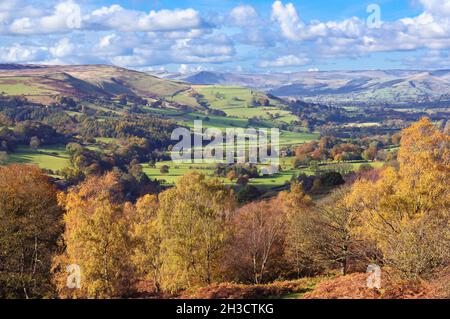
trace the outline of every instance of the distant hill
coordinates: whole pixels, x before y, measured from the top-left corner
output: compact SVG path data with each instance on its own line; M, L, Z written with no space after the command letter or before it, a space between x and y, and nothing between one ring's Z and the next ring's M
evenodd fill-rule
M137 95L142 97L157 98L171 97L178 93L189 89L190 85L163 79L144 73L111 66L97 65L73 66L43 66L2 64L0 68L0 92L9 95L25 95L31 97L39 97L43 99L58 95L63 95L81 98L91 96L112 97L120 94Z
M41 66L35 65L30 65L12 64L0 64L0 70L15 70L28 69L32 69L41 68Z
M203 71L198 73L191 76L189 76L183 79L184 80L192 84L201 85L220 84L224 84L228 81L227 80L224 74L211 72Z
M241 73L225 73L204 71L188 75L160 72L157 76L142 72L111 66L99 65L53 66L9 64L0 64L0 94L13 95L26 95L29 99L48 104L58 95L70 96L79 98L94 97L114 97L121 94L159 99L171 99L176 102L198 108L199 104L191 85L215 85L244 87L266 92L282 98L295 98L310 102L329 105L396 106L429 106L450 107L450 70L436 70L432 71L408 70L337 71L315 72L245 74Z
M256 74L223 73L213 72L201 72L186 76L178 77L178 79L194 84L237 85L266 91L276 96L300 98L308 101L331 104L356 104L377 105L384 104L399 105L411 103L415 104L432 103L437 103L450 101L450 70L423 71L419 70L374 70L370 71L338 71Z

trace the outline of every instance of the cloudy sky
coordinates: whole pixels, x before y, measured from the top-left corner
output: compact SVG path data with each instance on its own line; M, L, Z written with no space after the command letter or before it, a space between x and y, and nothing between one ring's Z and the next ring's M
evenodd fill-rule
M142 70L166 70L186 73L201 70L256 72L284 72L304 70L421 68L450 68L450 0L346 0L340 1L318 0L280 1L190 0L129 0L0 0L0 63L88 64L93 63L111 64Z

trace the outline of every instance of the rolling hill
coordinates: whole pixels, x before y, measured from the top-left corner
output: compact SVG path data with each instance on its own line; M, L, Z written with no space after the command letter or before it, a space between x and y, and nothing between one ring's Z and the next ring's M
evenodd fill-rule
M399 105L433 103L445 103L450 106L450 70L423 71L417 70L374 70L370 71L339 71L317 72L280 73L266 74L243 74L208 72L202 72L177 78L193 84L226 85L237 85L266 91L280 97L293 97L313 102L330 104L387 105L395 106Z
M123 94L152 98L162 98L171 97L190 88L189 85L163 79L140 72L125 69L111 66L95 65L73 66L44 66L22 65L0 65L0 92L9 95L25 95L31 100L37 100L41 102L46 102L54 96L61 95L79 98L94 97L111 97Z

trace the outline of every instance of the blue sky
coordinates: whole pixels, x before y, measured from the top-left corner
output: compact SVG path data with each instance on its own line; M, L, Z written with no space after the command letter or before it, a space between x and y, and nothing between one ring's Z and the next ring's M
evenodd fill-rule
M285 72L345 69L427 69L450 68L450 0L358 0L336 1L323 0L271 1L151 0L100 0L0 0L0 63L88 64L93 63L112 64L125 67L144 70L165 70L185 73L207 70L249 72Z

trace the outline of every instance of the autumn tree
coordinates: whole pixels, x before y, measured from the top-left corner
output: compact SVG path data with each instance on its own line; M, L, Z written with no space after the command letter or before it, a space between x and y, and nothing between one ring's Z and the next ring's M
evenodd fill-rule
M424 118L402 132L401 145L398 155L399 169L391 167L386 168L377 181L361 180L354 185L352 195L355 202L361 203L364 216L362 231L365 235L376 240L377 245L383 254L384 262L398 271L407 278L417 278L432 273L437 269L450 263L450 195L448 186L450 182L450 137L437 129L430 120Z
M276 278L279 274L277 265L283 258L284 232L286 221L286 217L282 209L280 209L280 203L273 200L271 201L263 201L251 203L244 206L237 211L233 222L234 228L234 236L231 247L229 249L227 267L234 280L236 280L258 284L263 283Z
M66 212L64 219L65 223L64 242L66 248L65 253L55 260L55 269L59 270L56 275L56 280L59 285L60 296L69 297L107 298L124 296L129 292L131 272L130 264L131 244L129 236L129 219L127 205L123 205L121 195L122 193L118 174L109 173L101 177L90 177L82 184L69 190L67 194L60 193L59 202ZM81 289L76 289L69 291L65 288L67 274L65 273L66 265L79 265L81 272Z
M311 254L308 251L307 243L305 233L306 227L305 223L311 218L311 214L313 213L314 205L311 197L305 194L303 187L299 182L294 182L291 186L290 191L282 192L278 195L278 200L281 205L280 208L286 213L285 253L285 257L289 264L293 269L293 273L299 278L303 273L307 273L317 268L314 264Z
M362 153L362 158L367 161L375 161L375 160L377 157L378 150L377 147L374 147L372 146L368 148Z
M57 252L57 239L62 231L62 212L57 205L56 190L50 183L48 177L44 175L38 167L32 166L13 165L6 167L0 167L0 298L35 298L47 296L52 296L53 290L50 274L52 255Z
M325 268L332 268L339 267L341 274L346 275L349 270L350 263L363 259L371 250L370 242L362 240L357 231L361 221L361 215L359 209L359 203L353 201L348 197L349 191L347 188L341 188L333 192L330 196L318 203L314 211L302 226L304 232L306 244L305 245L306 249L318 264Z
M154 284L155 293L161 292L161 274L162 262L161 247L162 239L158 222L157 216L159 205L157 196L153 195L146 195L137 201L135 208L135 213L132 219L132 225L131 229L134 242L132 259L137 269L137 275L141 278L151 280Z
M206 178L203 174L195 173L189 173L180 179L175 187L164 192L159 197L159 203L158 222L161 229L162 242L161 246L163 259L162 276L163 288L171 291L198 285L211 284L218 276L220 264L229 231L228 225L231 214L234 210L235 200L233 193L222 184L219 180Z

